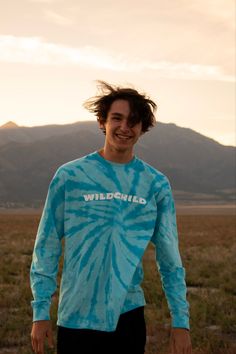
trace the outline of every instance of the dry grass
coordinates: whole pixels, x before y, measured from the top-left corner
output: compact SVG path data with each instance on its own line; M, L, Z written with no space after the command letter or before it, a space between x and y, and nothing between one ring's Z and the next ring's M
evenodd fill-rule
M219 215L215 216L209 215L190 215L186 216L182 215L178 217L178 224L181 254L183 262L187 272L188 299L191 307L191 334L195 354L227 354L231 354L236 353L236 242L236 218L232 215ZM147 309L147 315L148 329L151 336L151 340L147 347L150 354L155 352L153 344L154 339L158 348L158 353L167 353L167 346L168 340L170 319L165 300L163 299L161 286L154 262L154 249L150 247L147 251L144 264L146 276L144 286L148 302ZM154 334L157 333L156 340Z
M180 246L183 262L187 272L188 297L191 307L191 333L194 350L194 354L236 354L236 286L235 282L236 276L236 218L232 215L180 215L178 219ZM0 244L1 248L0 255L0 316L1 320L0 329L0 354L32 354L30 342L31 318L32 314L30 305L31 295L29 284L29 271L35 235L39 219L39 215L0 215ZM161 354L168 353L168 343L170 324L169 312L162 291L154 259L154 249L150 246L144 256L145 279L143 285L145 291L147 303L146 310L146 316L148 335L147 354ZM56 320L56 302L52 310L54 325Z

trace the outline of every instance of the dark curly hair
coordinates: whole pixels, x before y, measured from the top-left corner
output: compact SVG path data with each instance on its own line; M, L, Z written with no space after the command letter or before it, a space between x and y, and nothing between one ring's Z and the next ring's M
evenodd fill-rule
M98 83L99 94L96 96L89 99L84 103L84 107L97 116L97 120L101 123L106 122L108 112L112 104L116 100L121 99L125 100L129 102L130 108L131 113L129 119L132 126L140 122L142 123L142 131L143 133L149 130L149 128L155 126L156 120L154 114L157 108L156 104L148 97L144 94L139 93L139 92L132 88L124 88L108 84L108 83L99 80Z

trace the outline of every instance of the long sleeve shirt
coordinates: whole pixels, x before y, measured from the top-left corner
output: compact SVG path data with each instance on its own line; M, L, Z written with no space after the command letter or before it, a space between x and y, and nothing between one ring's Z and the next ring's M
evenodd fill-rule
M128 163L122 164L105 160L97 151L86 156L62 165L55 174L50 184L35 243L30 275L33 298L33 321L49 319L51 299L56 290L59 259L62 252L62 239L64 239L64 261L59 295L58 316L58 325L70 328L83 328L107 331L115 331L120 314L146 304L141 284L143 279L142 257L150 241L155 245L157 266L160 272L163 287L171 314L173 327L189 328L189 307L186 297L185 273L179 252L175 208L170 184L166 176L137 157Z

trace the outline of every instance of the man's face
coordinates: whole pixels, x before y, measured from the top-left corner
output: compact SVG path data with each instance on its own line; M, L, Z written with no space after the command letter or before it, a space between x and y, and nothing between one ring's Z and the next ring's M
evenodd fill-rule
M101 123L100 127L106 130L106 146L118 152L132 152L134 144L138 141L139 138L142 133L142 123L140 122L131 127L129 119L130 115L130 106L128 101L122 99L118 99L113 102L107 115L107 119L105 123Z

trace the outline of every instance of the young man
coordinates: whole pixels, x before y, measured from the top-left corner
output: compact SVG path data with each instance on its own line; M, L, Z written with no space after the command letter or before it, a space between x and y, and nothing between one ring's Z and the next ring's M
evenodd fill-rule
M170 185L167 177L135 156L133 149L140 136L155 124L154 112L156 108L155 103L134 89L114 87L102 82L102 94L88 101L86 107L96 114L100 128L105 132L105 143L103 148L86 156L62 165L57 171L50 185L44 209L39 226L35 245L31 270L31 285L34 298L32 302L33 311L32 344L35 353L40 354L44 353L44 344L47 336L49 346L52 346L52 331L49 312L51 299L56 289L56 279L62 239L64 239L64 262L60 290L58 314L57 354L92 354L96 353L117 354L143 354L145 350L146 330L144 315L145 298L140 284L143 278L142 259L145 250L151 241L155 246L157 262L172 318L171 354L191 354L191 343L189 333L189 315L186 294L185 274L179 253L175 211Z

